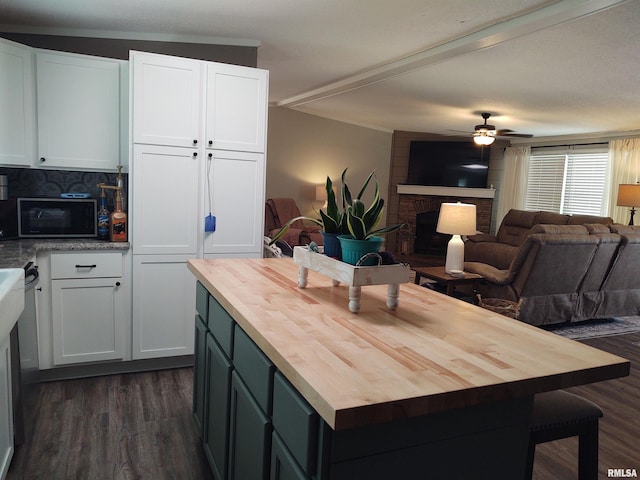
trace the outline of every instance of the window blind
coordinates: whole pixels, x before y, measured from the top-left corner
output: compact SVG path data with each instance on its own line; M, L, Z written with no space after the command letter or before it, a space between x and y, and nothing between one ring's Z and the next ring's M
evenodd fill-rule
M606 208L604 204L605 186L607 173L608 153L604 148L595 150L591 149L580 151L559 152L555 151L531 155L525 205L526 210L543 210L569 214L604 215Z

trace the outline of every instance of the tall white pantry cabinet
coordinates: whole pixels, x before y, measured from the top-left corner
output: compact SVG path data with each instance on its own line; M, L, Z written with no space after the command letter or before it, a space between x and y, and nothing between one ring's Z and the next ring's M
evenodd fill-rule
M265 144L267 124L268 72L260 69L140 52L130 52L131 85L132 151L130 174L130 236L133 252L133 359L142 359L192 354L194 337L193 306L195 302L195 280L185 264L189 258L242 257L261 257L262 251L265 192ZM205 217L210 213L216 217L216 231L205 233Z

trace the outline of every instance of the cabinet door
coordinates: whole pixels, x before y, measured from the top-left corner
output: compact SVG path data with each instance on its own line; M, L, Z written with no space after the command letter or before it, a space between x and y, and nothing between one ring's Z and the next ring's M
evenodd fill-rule
M134 255L133 266L133 335L132 358L137 359L190 355L194 353L194 330L193 311L195 303L196 280L187 267L188 256L169 255L165 256L143 255Z
M227 479L228 465L229 413L229 404L231 385L231 379L233 367L230 361L209 332L206 342L207 373L206 418L203 447L215 478Z
M35 155L35 80L33 64L33 50L29 47L8 41L0 39L0 102L0 165L31 166Z
M209 62L207 66L206 137L208 148L256 152L264 153L267 119L268 71L252 68Z
M270 480L304 480L308 478L297 463L285 445L276 432L274 431L271 454L271 467Z
M199 167L198 149L194 149L148 145L135 145L133 153L132 177L132 202L130 210L130 218L133 248L133 254L185 254L196 255L198 248L199 188L200 182L198 177Z
M192 410L193 416L200 438L203 439L203 428L205 416L205 412L206 374L206 349L207 327L200 315L196 314L195 319L194 357L194 368L193 372L194 376L193 385L193 405Z
M229 475L229 480L262 479L268 478L271 446L271 425L269 419L252 396L248 389L235 370L232 375L231 394L230 398Z
M135 52L131 52L130 58L132 67L133 89L133 142L151 144L190 147L197 145L201 133L202 66L203 62L184 58Z
M5 478L7 472L14 452L13 412L12 407L11 372L10 337L8 335L0 344L0 478Z
M48 167L90 170L115 170L120 158L120 61L69 54L48 53L37 51L36 56L37 82L38 154L41 166Z
M208 151L206 160L207 168L207 181L205 187L205 212L211 212L216 218L216 232L205 232L204 254L250 254L257 257L261 257L262 247L264 212L264 201L265 163L263 154L223 151Z
M121 278L97 278L95 279L72 279L52 281L52 306L53 360L54 366L92 361L124 359L124 315L122 299L124 292Z

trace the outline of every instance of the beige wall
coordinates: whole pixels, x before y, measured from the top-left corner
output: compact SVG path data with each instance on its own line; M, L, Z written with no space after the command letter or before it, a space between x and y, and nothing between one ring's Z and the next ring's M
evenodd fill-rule
M327 175L338 185L343 168L348 168L347 183L353 195L357 194L368 174L375 169L380 189L380 195L387 200L387 195L392 138L392 134L328 119L280 107L270 107L269 111L266 189L266 198L291 197L295 199L302 214L315 217L314 210L322 206L322 202L315 202L315 185L325 183ZM374 191L370 186L369 194Z

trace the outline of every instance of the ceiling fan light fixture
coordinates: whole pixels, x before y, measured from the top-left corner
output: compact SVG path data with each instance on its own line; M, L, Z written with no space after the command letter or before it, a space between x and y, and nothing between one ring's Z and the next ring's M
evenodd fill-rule
M495 141L495 137L493 136L488 132L478 132L478 131L473 134L473 138L474 142L478 145L486 146L490 145Z

